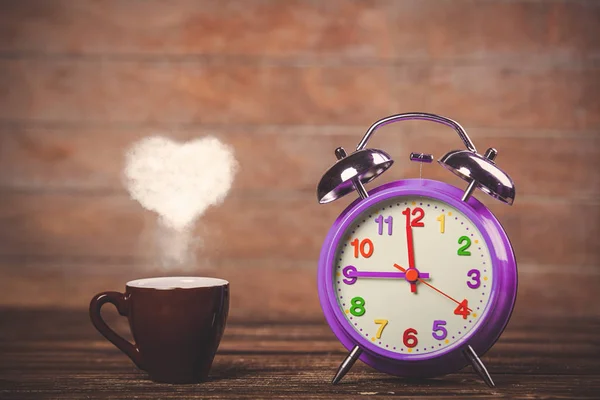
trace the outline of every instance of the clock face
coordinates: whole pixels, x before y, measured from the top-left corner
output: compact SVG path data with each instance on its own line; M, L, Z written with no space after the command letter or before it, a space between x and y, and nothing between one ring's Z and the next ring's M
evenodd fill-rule
M379 348L411 358L435 357L435 353L443 353L455 347L467 336L471 335L483 319L492 295L493 272L489 248L476 225L457 209L437 199L419 196L396 196L377 203L360 214L342 235L335 256L333 283L338 306L347 323L364 340Z

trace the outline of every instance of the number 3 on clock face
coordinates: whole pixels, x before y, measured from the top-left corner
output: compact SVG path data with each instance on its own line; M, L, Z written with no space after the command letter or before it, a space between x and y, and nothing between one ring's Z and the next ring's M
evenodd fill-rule
M336 232L337 241L331 245L327 279L321 279L319 284L329 282L328 297L332 311L328 315L335 314L338 324L350 340L368 351L367 357L378 356L396 360L421 360L442 357L459 349L485 325L495 293L499 264L495 260L496 249L490 247L489 232L482 230L475 217L464 210L464 206L431 196L413 194L390 196L355 211ZM510 303L507 318L513 309ZM488 341L490 347L495 338ZM500 333L505 326L499 326Z

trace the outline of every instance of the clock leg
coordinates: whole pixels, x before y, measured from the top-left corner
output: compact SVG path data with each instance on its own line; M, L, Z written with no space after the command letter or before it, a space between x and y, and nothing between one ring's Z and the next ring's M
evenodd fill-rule
M355 346L346 358L339 367L337 372L332 381L332 384L337 384L346 374L352 367L356 361L362 353L362 349L358 346Z
M496 387L490 375L485 366L473 349L469 344L463 351L465 356L469 361L478 375L480 376L489 387Z

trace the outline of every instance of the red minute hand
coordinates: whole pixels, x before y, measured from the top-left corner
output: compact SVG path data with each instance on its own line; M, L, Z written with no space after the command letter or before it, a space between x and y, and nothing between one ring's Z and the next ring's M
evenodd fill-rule
M415 269L414 247L412 229L408 218L407 217L406 233L407 239L408 255L409 269ZM410 283L410 289L412 293L416 293L417 289L416 287L416 283Z

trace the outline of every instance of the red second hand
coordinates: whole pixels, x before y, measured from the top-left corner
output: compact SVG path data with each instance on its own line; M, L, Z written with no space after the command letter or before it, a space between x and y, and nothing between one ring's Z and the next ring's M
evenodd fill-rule
M455 299L438 289L432 285L418 277L418 281L424 284L456 303L460 305L461 303ZM407 270L397 264L394 264L394 268L395 267L401 271L404 272ZM472 312L473 311L469 308L466 309L470 312Z

